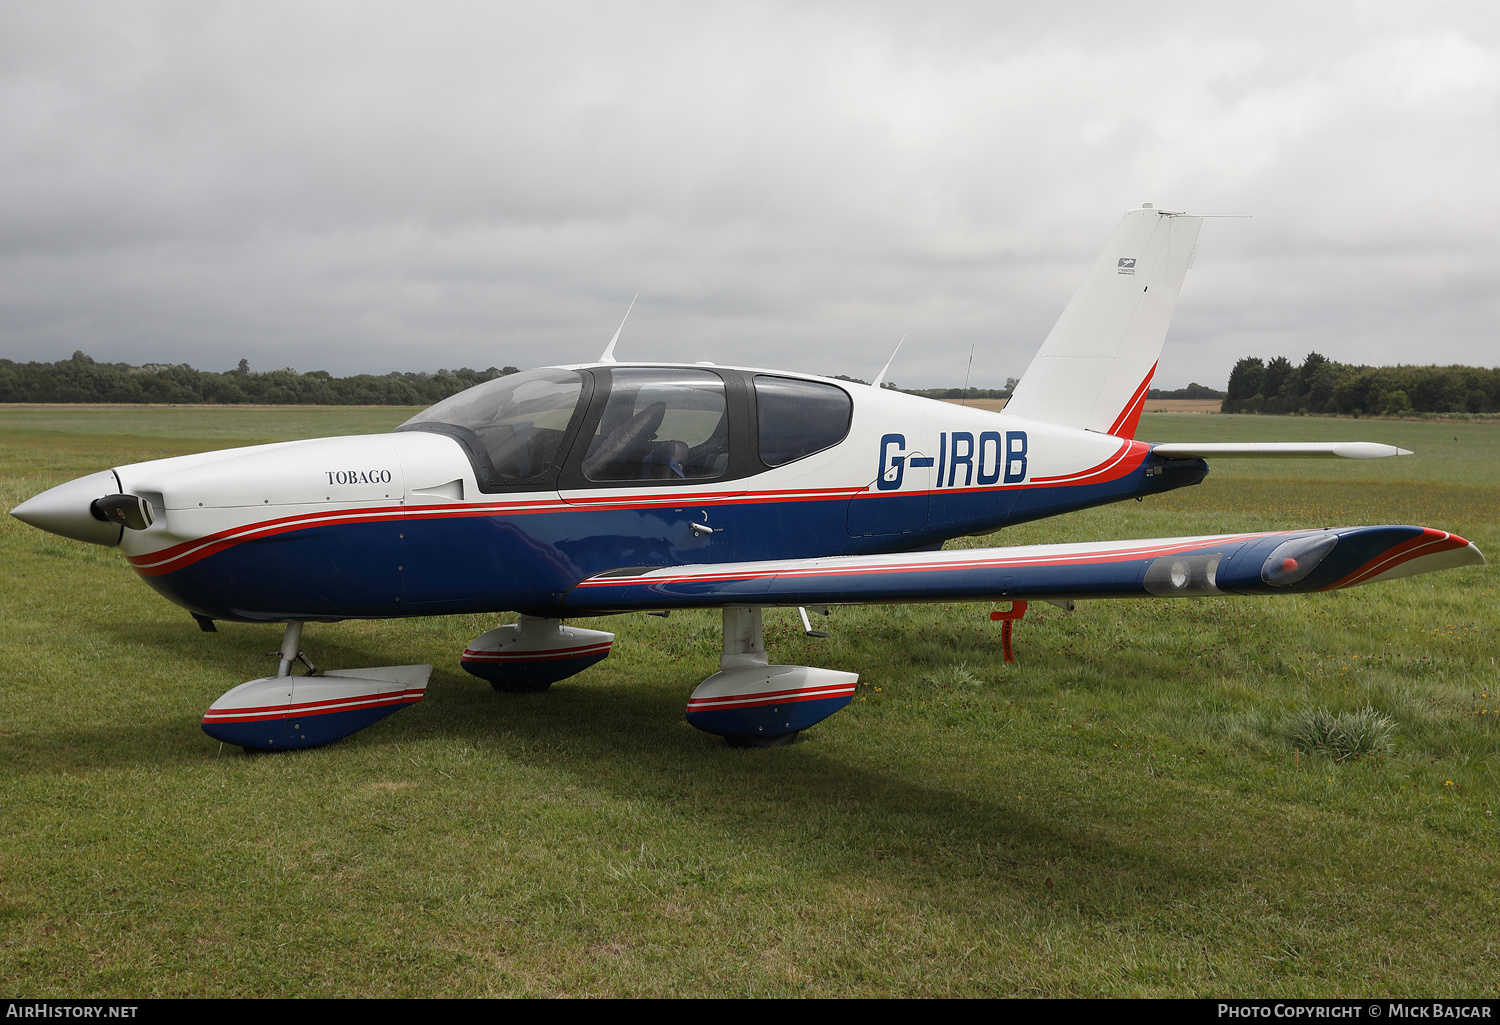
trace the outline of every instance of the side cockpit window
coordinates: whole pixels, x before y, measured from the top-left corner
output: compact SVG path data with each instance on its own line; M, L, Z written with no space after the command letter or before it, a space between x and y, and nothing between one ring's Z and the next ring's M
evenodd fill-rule
M613 369L610 375L610 393L596 430L587 445L581 466L585 478L595 482L619 482L643 480L705 480L721 476L729 465L729 430L724 381L713 372L689 370Z
M852 399L842 388L817 382L761 375L754 377L760 458L765 465L773 467L786 464L837 444L847 436L852 419Z
M397 430L433 430L458 437L476 457L480 452L488 459L494 483L534 481L549 475L558 465L563 455L562 444L583 395L584 379L577 371L545 369L514 374L477 385L435 404L402 424Z

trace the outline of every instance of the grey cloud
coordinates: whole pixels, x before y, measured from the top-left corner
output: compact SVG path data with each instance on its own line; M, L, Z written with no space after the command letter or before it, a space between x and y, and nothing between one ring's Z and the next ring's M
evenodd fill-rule
M338 373L592 359L634 293L643 294L620 345L629 358L707 359L872 376L902 334L912 336L890 375L907 385L957 383L973 344L976 384L997 384L1023 369L1122 211L1146 199L1172 209L1255 215L1255 220L1208 222L1157 381L1221 383L1238 355L1319 352L1343 361L1492 363L1497 204L1490 178L1500 156L1500 56L1494 16L1477 3L1422 11L1374 6L1262 8L1255 20L1198 6L590 5L159 5L0 7L0 349L12 358L53 360L82 347L100 359L325 368Z

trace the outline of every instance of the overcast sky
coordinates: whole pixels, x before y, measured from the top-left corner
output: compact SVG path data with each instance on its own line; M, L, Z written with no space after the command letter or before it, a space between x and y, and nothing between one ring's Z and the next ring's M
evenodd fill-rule
M903 386L959 385L974 345L973 385L991 387L1021 373L1123 212L1144 202L1193 213L1254 215L1206 222L1155 383L1223 385L1238 356L1320 353L1343 362L1500 364L1500 5L1481 3L1226 4L778 3L65 3L0 0L0 356L52 361L82 349L100 360L310 369L345 373L592 361L640 292L616 353L621 359L707 360L873 378L902 334L910 337L888 376Z

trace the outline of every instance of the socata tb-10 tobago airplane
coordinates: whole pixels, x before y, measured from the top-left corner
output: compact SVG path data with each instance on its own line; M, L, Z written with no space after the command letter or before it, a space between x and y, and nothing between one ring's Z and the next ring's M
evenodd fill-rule
M536 369L489 381L440 402L389 433L280 443L119 466L57 486L12 510L18 519L63 536L120 548L140 577L211 630L214 620L286 623L278 674L232 688L205 712L203 730L247 749L307 748L348 735L423 697L431 665L314 672L299 648L305 621L516 611L520 621L484 632L461 654L463 667L503 691L539 691L607 657L614 634L564 625L565 618L688 608L723 609L722 667L691 694L687 721L738 746L783 743L850 702L857 674L810 667L768 665L762 641L762 608L803 608L838 604L943 601L1052 601L1153 596L1270 595L1330 590L1485 561L1476 547L1449 532L1416 526L1377 526L944 551L945 539L1200 483L1208 456L1386 456L1410 453L1380 444L1152 444L1132 439L1202 220L1149 207L1127 212L1000 414L822 378L756 369L615 362L613 339L598 363Z

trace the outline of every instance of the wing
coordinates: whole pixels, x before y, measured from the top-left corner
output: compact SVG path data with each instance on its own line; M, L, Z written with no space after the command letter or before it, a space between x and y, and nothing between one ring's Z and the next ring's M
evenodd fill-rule
M563 604L569 615L700 607L779 606L1024 599L1082 599L1233 594L1286 594L1328 590L1485 562L1482 553L1465 539L1444 531L1415 526L1364 526L1245 534L702 565L619 568L584 579L567 594Z

